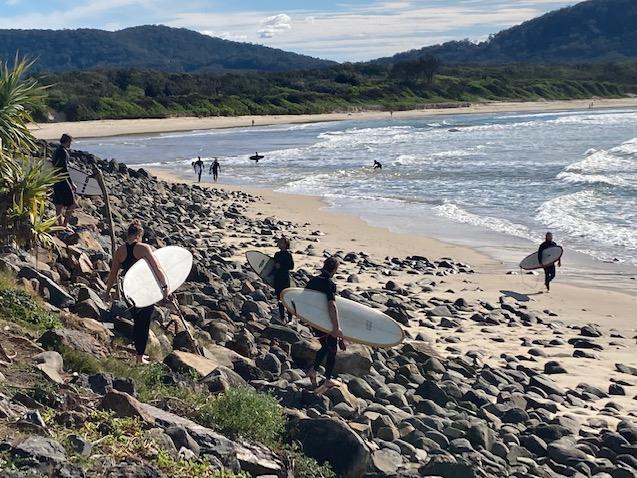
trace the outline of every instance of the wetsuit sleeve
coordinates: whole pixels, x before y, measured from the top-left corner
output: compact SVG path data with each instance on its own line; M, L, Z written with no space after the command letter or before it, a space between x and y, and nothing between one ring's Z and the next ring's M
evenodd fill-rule
M53 165L58 168L62 170L64 173L68 173L67 164L67 155L66 151L62 148L57 148L53 156L52 161Z
M542 255L544 250L547 246L546 247L546 243L542 243L539 248L538 253L538 260L539 264L542 264Z
M287 254L282 255L282 259L279 263L282 270L286 270L289 271L294 269L294 261L291 253L287 253Z
M325 291L327 298L328 301L335 301L336 295L336 285L330 279L327 286L327 290Z

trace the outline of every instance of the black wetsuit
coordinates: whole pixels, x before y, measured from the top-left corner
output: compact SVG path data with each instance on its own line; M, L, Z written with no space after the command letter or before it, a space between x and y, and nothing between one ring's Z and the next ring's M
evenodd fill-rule
M545 277L545 285L548 289L551 281L555 278L556 274L556 268L555 263L551 264L551 265L544 267ZM548 248L557 246L556 242L550 241L544 241L540 246L538 252L538 260L541 265L542 263L542 259L543 251Z
M314 365L316 371L323 361L327 356L325 372L325 376L328 380L332 378L335 365L338 342L337 338L321 331L315 330L315 334L319 339L322 348L316 354ZM328 301L334 301L336 296L336 285L324 272L313 278L307 284L306 289L316 290L325 294Z
M154 305L141 308L133 307L131 310L134 322L133 330L135 350L138 355L144 355L148 340L151 319L154 311ZM134 255L134 250L136 243L131 244L125 243L127 254L121 266L124 274L139 260Z
M54 205L68 207L75 203L75 197L72 190L70 180L68 178L53 184L53 196L52 200ZM68 175L68 170L67 166L69 159L69 153L61 144L55 151L52 158L52 163L54 167L59 168L61 172Z
M204 164L203 163L201 160L197 160L194 164L193 166L196 174L197 174L198 178L198 182L200 182Z
M272 272L274 283L275 294L278 300L280 299L280 295L283 290L290 287L290 271L294 269L294 262L292 254L287 250L281 250L274 254L274 262L280 266L278 268L274 268ZM285 322L285 309L282 303L280 301L278 304L281 322ZM291 321L291 315L289 312L288 317Z
M374 161L374 164L373 169L382 169L382 164L380 162L376 161Z
M218 176L218 172L220 167L219 163L216 161L214 161L211 166L210 169L211 173L212 171L214 181L217 181Z

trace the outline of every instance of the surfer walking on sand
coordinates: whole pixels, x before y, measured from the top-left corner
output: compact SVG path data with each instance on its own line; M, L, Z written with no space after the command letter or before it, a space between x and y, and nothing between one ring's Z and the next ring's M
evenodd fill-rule
M198 177L198 182L202 181L201 180L201 176L204 168L204 164L199 155L198 158L193 164L193 168Z
M539 246L538 255L538 260L541 265L542 263L542 258L544 250L550 247L554 247L558 245L553 241L553 236L551 232L547 232L545 236L545 241ZM550 282L555 278L556 274L556 268L555 263L548 265L543 267L545 275L545 285L547 292L550 292ZM557 266L561 268L561 257L557 262Z
M209 169L209 174L213 174L213 180L216 182L218 178L218 174L220 169L220 164L217 159L216 157L215 157Z
M274 281L275 294L278 301L278 308L281 322L285 323L285 308L280 299L282 291L290 287L290 271L294 269L294 262L293 257L289 250L290 246L290 241L287 237L283 236L277 240L277 245L280 250L274 254L274 265L272 273ZM287 312L288 322L292 320L292 313Z
M55 206L58 226L68 228L68 224L73 211L77 208L75 193L76 187L70 177L68 171L68 163L70 159L69 151L72 141L72 137L67 134L63 134L60 140L60 144L52 156L52 164L68 177L54 184L52 201Z
M337 350L339 346L339 338L340 340L340 346L344 348L343 335L339 322L338 311L336 305L336 286L332 279L339 266L339 261L334 257L328 257L324 262L321 272L318 276L313 277L307 284L306 289L315 290L323 293L327 296L329 316L332 323L332 330L328 333L324 333L315 329L315 335L318 336L321 347L316 355L313 367L308 372L308 376L315 387L317 384L317 370L326 359L324 386L329 387L337 385L333 378Z
M126 242L117 249L112 259L111 268L105 287L105 298L110 299L110 292L118 277L120 269L125 273L139 260L145 259L148 263L156 278L165 300L168 295L168 287L166 275L154 255L151 247L142 242L144 231L140 221L134 220L128 225ZM132 307L131 311L134 322L133 331L136 354L136 364L148 363L145 353L148 340L151 320L155 307L151 305L143 308Z

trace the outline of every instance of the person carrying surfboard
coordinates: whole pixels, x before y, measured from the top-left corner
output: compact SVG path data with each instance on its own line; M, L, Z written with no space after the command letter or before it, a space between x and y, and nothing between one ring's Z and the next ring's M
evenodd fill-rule
M290 271L294 269L294 262L293 257L289 250L290 246L290 241L287 237L283 236L277 240L277 245L280 250L273 256L274 264L272 271L272 275L274 283L275 294L277 298L280 317L281 322L286 322L285 317L285 308L280 299L282 291L290 287ZM288 322L292 321L292 315L288 310Z
M72 137L67 134L63 134L60 140L60 144L55 151L51 159L53 166L66 175L66 179L61 180L53 185L53 194L52 201L55 206L58 226L68 228L68 224L73 212L77 207L75 193L76 187L69 175L68 168L68 163L70 159L69 151L72 141Z
M199 155L198 158L193 164L193 168L198 178L198 182L202 181L201 180L201 176L204 168L204 164Z
M339 339L342 340L343 334L339 321L338 312L336 305L336 286L332 278L337 271L340 263L336 257L328 257L324 262L320 274L312 278L307 284L306 289L315 290L323 293L327 296L329 314L332 325L332 331L326 334L321 331L315 330L315 334L319 339L322 348L317 352L313 366L308 372L308 376L315 387L317 384L317 371L325 359L325 381L322 386L330 387L338 384L333 381L333 375L336 359L337 350L339 346Z
M105 298L109 299L111 290L117 279L120 269L125 273L140 259L146 259L160 286L164 299L168 297L168 286L166 276L159 263L156 259L150 246L142 242L144 231L140 221L134 220L128 225L126 242L117 249L112 259L111 268L105 287ZM136 355L136 364L148 363L144 355L148 340L151 319L155 308L152 304L151 306L140 308L133 307L131 311L134 322L133 332Z
M545 236L545 241L539 246L538 255L538 262L543 265L542 258L544 250L550 247L556 247L557 245L553 240L553 236L551 232L547 232ZM556 274L556 269L555 262L551 264L543 267L545 274L545 285L547 292L550 292L550 282L555 278ZM558 267L561 267L561 257L557 262Z

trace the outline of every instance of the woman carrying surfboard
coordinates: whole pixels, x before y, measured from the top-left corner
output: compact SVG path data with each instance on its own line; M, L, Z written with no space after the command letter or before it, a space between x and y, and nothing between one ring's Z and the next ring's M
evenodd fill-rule
M327 296L329 314L332 325L332 331L326 334L320 331L316 331L321 347L316 355L313 367L308 372L308 376L315 387L317 384L317 371L325 359L325 381L322 386L330 387L338 384L332 380L336 359L336 355L339 344L339 339L342 339L343 334L340 326L337 307L336 306L336 286L332 279L339 266L339 261L334 257L328 257L325 261L320 274L312 278L307 284L306 289L315 290L323 293Z
M280 300L282 291L290 287L290 271L294 269L294 261L292 255L289 250L290 246L290 241L287 237L283 236L277 240L277 245L280 250L273 256L274 264L272 272L275 292L278 302L278 306L281 322L286 322L285 317L285 308ZM292 320L292 314L288 311L288 322Z
M120 269L126 273L139 259L145 259L152 270L165 298L168 296L168 286L166 276L159 263L156 259L150 246L142 242L144 231L140 221L134 220L128 225L126 242L118 248L113 256L110 272L105 287L105 295L109 299L111 290L117 279ZM137 364L148 363L144 355L148 340L151 319L154 311L154 305L141 308L133 307L131 311L134 322L134 328L133 333Z

